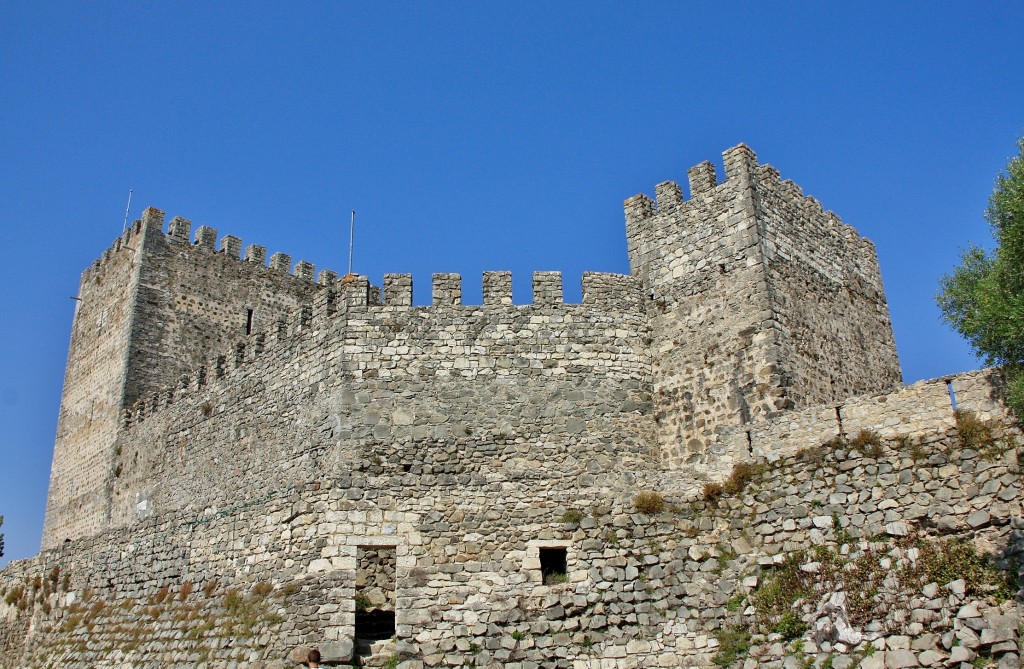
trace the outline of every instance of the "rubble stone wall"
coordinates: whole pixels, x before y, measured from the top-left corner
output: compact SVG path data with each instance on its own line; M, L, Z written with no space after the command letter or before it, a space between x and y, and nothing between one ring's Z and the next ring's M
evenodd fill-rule
M381 546L395 551L396 653L406 669L443 666L602 667L710 666L732 629L754 630L749 649L734 665L783 666L787 657L873 666L885 657L939 667L953 657L1018 661L1017 605L953 581L924 582L911 567L930 541L968 540L1006 569L1015 570L1024 547L1019 434L1002 431L990 448L964 448L955 429L913 431L910 423L870 455L836 444L809 443L801 455L784 454L737 491L712 498L690 477L653 468L574 469L575 457L552 461L536 456L532 466L463 476L378 469L369 460L351 462L346 473L335 472L202 511L167 513L12 564L1 575L0 666L139 667L234 666L292 667L291 654L316 645L338 661L352 656L359 547ZM833 558L862 566L859 579L874 579L885 613L859 613L836 592L856 600L857 582L833 583L798 602L792 610L805 628L793 639L783 637L758 608L759 592L790 559L813 571ZM542 584L537 550L542 547L565 547L568 559L567 583ZM639 512L633 500L640 490L657 492L665 503L660 511ZM52 585L31 586L37 575L44 584L58 564L61 572Z

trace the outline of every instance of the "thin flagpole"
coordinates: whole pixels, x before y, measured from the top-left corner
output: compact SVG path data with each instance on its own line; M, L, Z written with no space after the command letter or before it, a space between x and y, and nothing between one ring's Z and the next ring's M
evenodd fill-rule
M348 266L348 274L352 274L353 260L354 236L355 212L353 209L351 212L350 229L349 259Z
M129 194L128 201L125 212L124 217L123 225L122 234L126 231L127 225L127 221L129 214L130 207L132 196L133 190L130 189Z

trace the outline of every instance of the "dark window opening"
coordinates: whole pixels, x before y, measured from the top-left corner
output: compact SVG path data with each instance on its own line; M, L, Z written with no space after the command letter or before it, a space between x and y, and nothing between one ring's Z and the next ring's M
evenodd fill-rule
M541 567L542 580L545 585L549 585L567 582L568 578L567 573L567 549L563 547L557 547L553 548L539 548L539 556Z
M356 640L375 641L391 639L395 634L395 612L375 609L367 611L357 611L355 621L355 636Z
M254 310L251 308L247 308L246 329L246 335L252 334L253 316Z

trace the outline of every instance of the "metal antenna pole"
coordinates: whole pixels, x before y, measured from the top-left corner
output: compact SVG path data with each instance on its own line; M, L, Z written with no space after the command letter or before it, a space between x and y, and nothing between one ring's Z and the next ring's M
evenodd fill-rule
M351 213L350 230L349 261L348 264L348 274L352 273L354 238L355 211L353 209Z
M129 194L128 201L125 212L122 233L126 232L127 225L127 221L129 213L132 196L133 190L130 189Z

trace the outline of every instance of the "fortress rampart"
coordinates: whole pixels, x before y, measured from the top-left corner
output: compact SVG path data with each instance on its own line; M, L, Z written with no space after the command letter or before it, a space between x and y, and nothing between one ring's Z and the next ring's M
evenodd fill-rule
M255 359L216 357L216 363L187 378L188 388L160 395L125 415L125 427L117 439L112 524L119 525L150 513L197 508L266 487L280 487L371 461L373 471L419 478L446 474L468 479L526 466L526 461L543 454L550 463L577 460L569 480L584 472L587 460L596 459L604 470L634 459L651 461L650 383L643 315L627 298L638 291L628 277L592 274L584 277L584 305L554 303L558 276L547 274L539 284L551 298L534 305L398 307L349 303L346 309L332 312L326 297L306 315L294 317L288 333L268 342ZM450 300L455 280L447 275L435 281L435 295ZM365 279L355 277L333 304L344 304L349 289L365 296Z
M836 606L809 600L791 614L807 628L800 651L769 635L754 643L758 666L782 667L788 655L867 654L867 642L897 652L913 637L917 651L950 655L963 604L980 613L970 629L997 628L1017 610L979 594L950 591L939 604L913 570L915 555L950 538L976 541L1010 571L1021 553L1020 431L1000 399L1000 376L990 369L903 387L874 246L742 145L724 152L724 181L707 161L689 169L689 197L672 181L625 201L629 275L585 273L580 304L564 303L560 272L534 272L531 304L513 304L510 272L484 273L482 305L463 304L459 274L433 274L431 305L414 306L410 274L385 274L380 287L275 253L228 235L175 218L150 207L82 276L59 420L42 554L0 571L0 666L289 668L306 648L318 646L328 666L359 660L364 666L558 668L708 666L736 628L767 629L778 619L758 610L761 588L794 559L809 571L824 554L899 566L899 579L875 582L887 611L857 612L858 640L838 636ZM961 422L966 414L985 426L985 447L965 441ZM1009 659L1017 632L973 647Z

